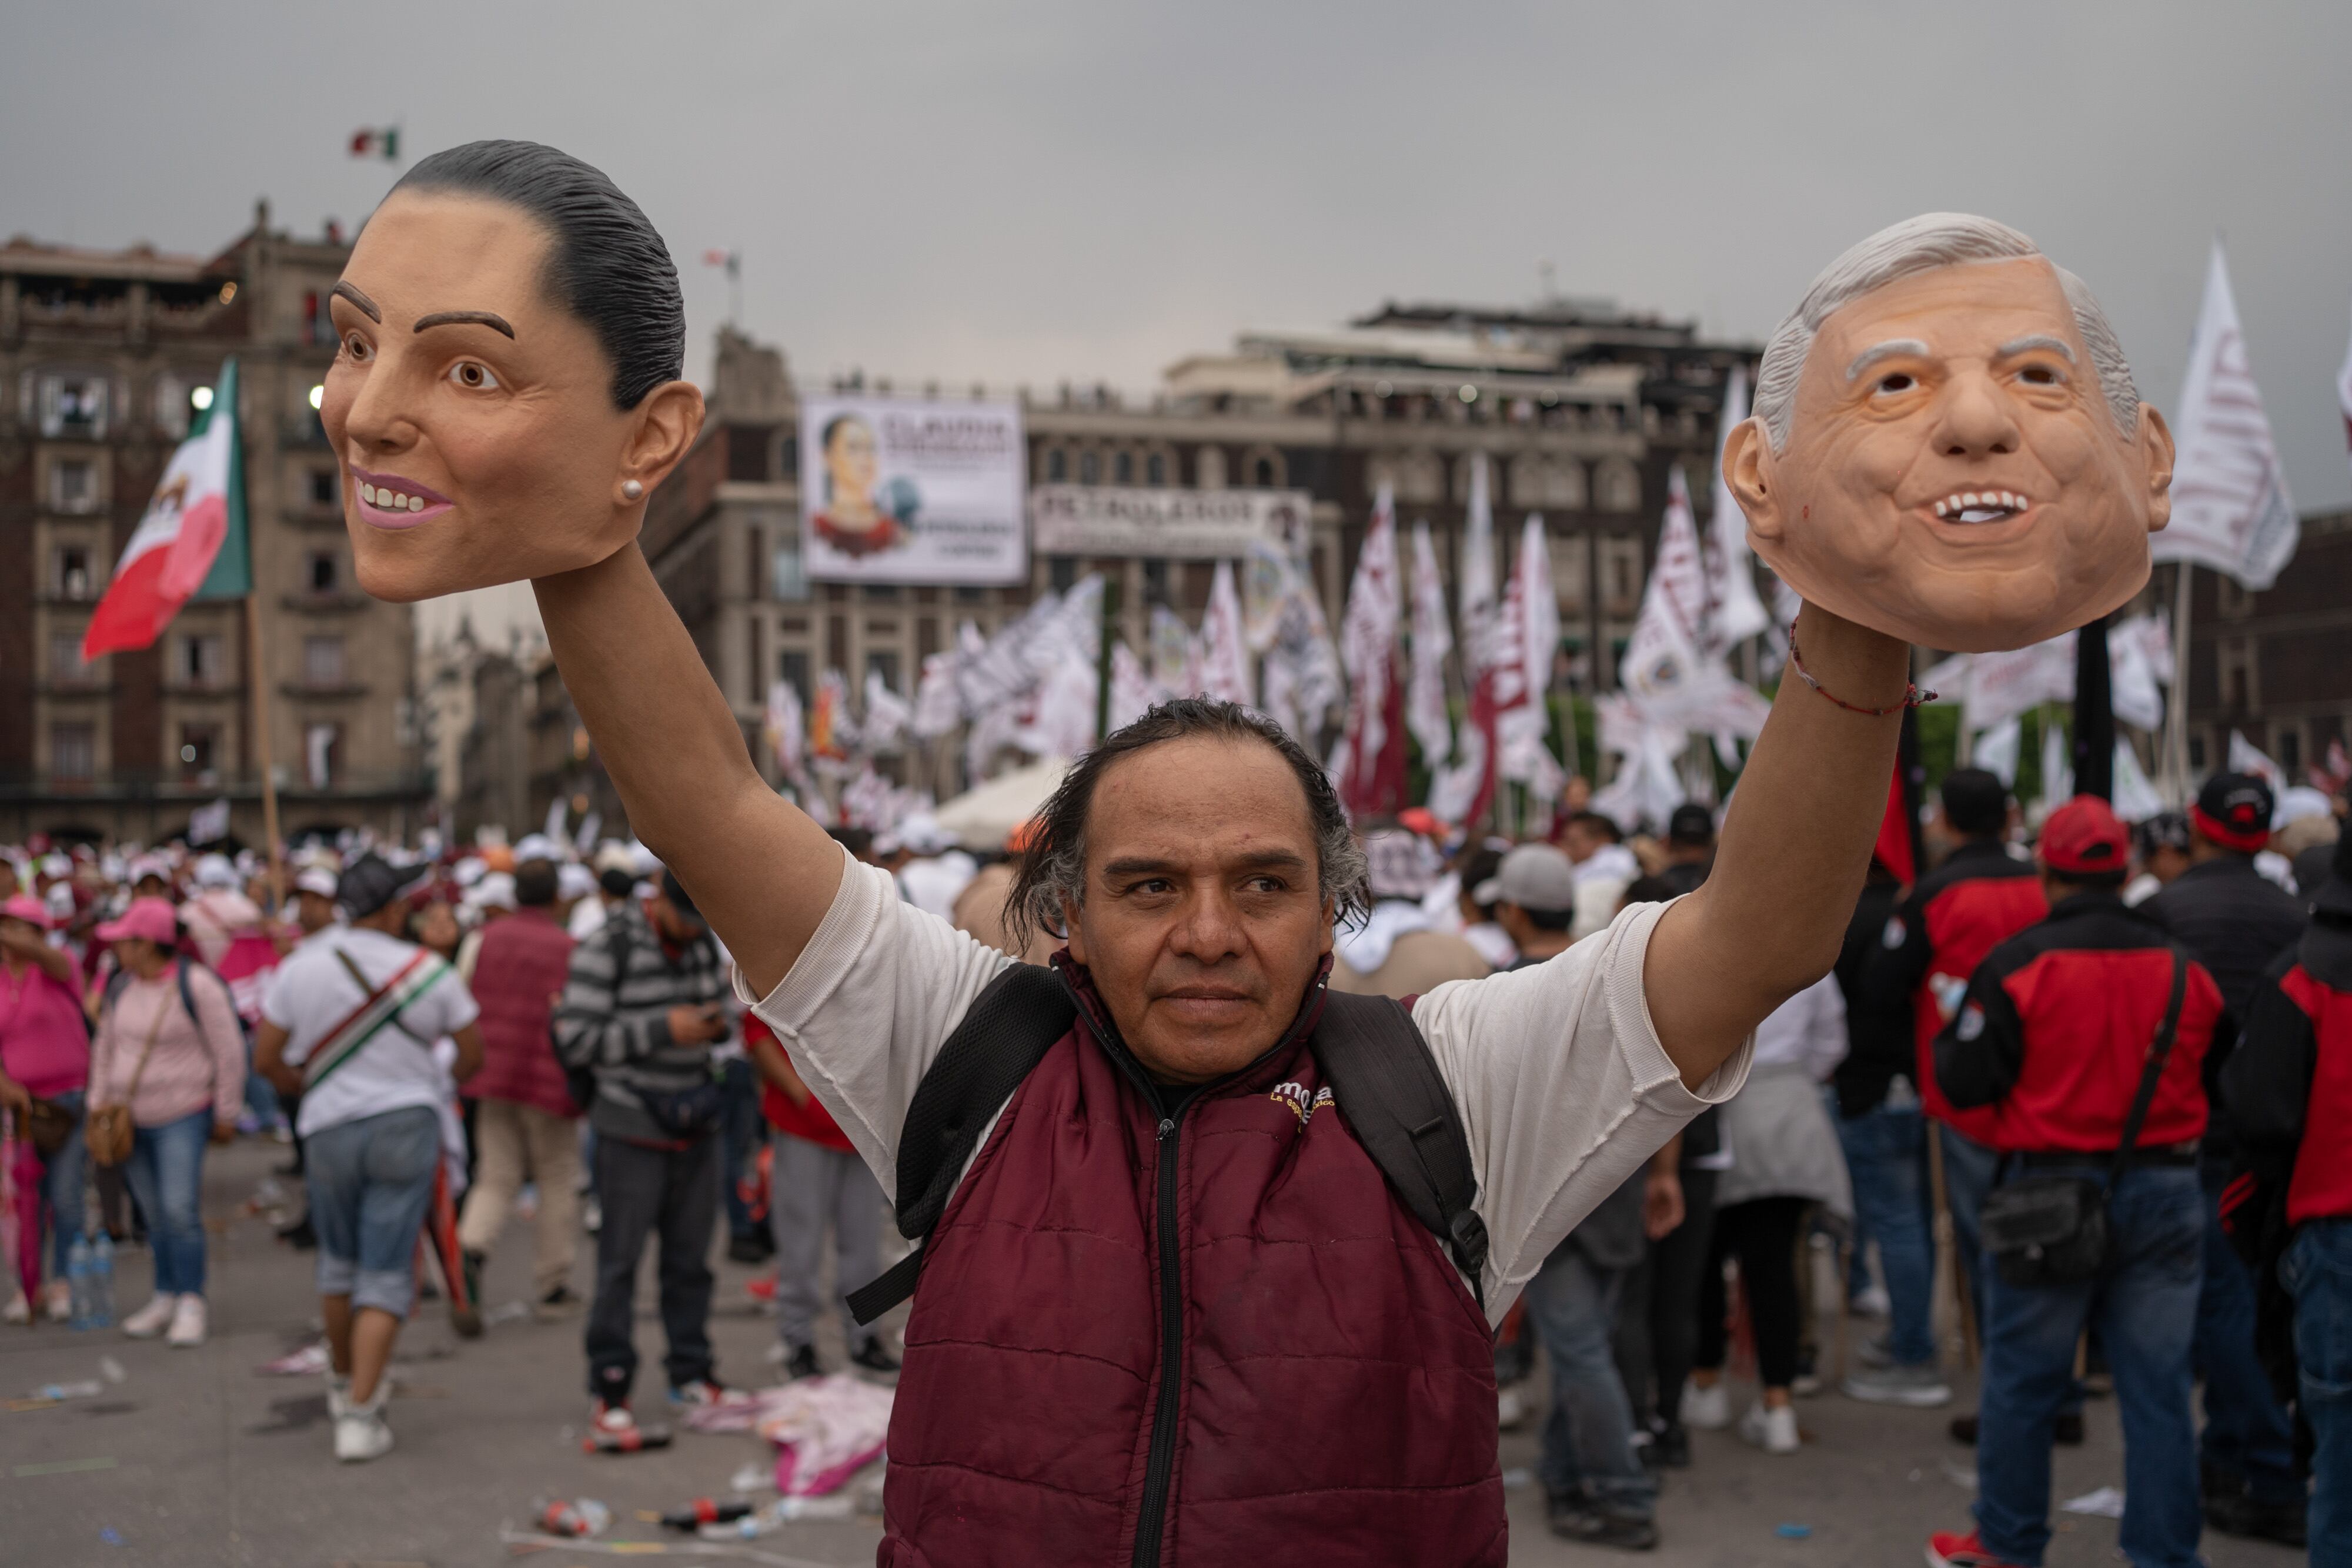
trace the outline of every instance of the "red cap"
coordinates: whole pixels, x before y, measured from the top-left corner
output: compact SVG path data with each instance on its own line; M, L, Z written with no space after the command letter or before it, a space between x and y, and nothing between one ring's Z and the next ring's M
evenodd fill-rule
M2087 875L2121 873L2127 867L2129 833L2105 800L2091 795L2078 795L2051 813L2042 826L2038 856L2045 866L2063 874Z
M110 942L130 938L143 938L167 947L174 944L176 937L176 913L170 902L158 896L133 899L120 919L100 924L96 934L100 941Z

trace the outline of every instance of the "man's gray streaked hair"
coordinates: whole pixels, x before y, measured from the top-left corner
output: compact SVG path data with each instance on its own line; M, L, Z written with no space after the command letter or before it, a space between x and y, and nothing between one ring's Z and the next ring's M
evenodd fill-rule
M1817 275L1798 307L1776 327L1761 360L1754 392L1753 413L1765 426L1774 453L1785 451L1792 422L1794 399L1813 340L1824 321L1842 307L1906 277L1948 266L1973 262L2045 257L2028 235L1992 220L1965 214L1929 213L1890 225L1851 247ZM2137 432L2139 399L2122 346L2098 302L2080 277L2052 263L2117 428L2128 441Z
M1114 733L1077 759L1037 814L1035 831L1019 859L1014 883L1006 895L1004 917L1008 934L1022 950L1040 933L1061 935L1066 910L1083 905L1086 888L1087 831L1095 788L1108 767L1126 756L1168 741L1196 737L1265 744L1285 761L1301 786L1317 849L1318 892L1331 904L1335 922L1361 914L1367 906L1367 860L1327 772L1286 729L1265 716L1229 702L1194 695L1166 701Z

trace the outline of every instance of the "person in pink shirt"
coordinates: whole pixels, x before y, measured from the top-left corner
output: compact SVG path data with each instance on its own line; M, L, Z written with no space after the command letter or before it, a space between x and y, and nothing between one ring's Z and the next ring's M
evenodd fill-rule
M168 1343L180 1348L202 1344L208 1328L205 1295L205 1244L200 1214L202 1165L207 1139L225 1143L233 1138L247 1065L244 1036L226 984L186 955L174 910L163 899L135 899L120 919L100 925L97 936L112 946L120 974L107 985L93 1042L89 1105L129 1104L136 1135L124 1174L148 1221L155 1268L155 1298L121 1325L133 1337L151 1337L168 1329Z
M45 1311L51 1321L66 1321L72 1313L66 1257L83 1219L84 1143L79 1124L89 1060L89 1035L71 956L46 941L50 922L41 899L19 893L0 903L0 1103L22 1113L34 1097L52 1102L69 1113L77 1124L58 1151L44 1161L28 1137L20 1136L16 1145L15 1186L19 1238L17 1262L23 1294L6 1309L10 1321L28 1321L40 1292L43 1223L47 1222L53 1264Z

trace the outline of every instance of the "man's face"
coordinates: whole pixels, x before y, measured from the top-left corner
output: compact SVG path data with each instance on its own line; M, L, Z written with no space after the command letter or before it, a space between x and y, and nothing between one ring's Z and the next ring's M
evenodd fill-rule
M1787 449L1775 455L1754 420L1734 431L1724 469L1748 518L1754 549L1805 599L1845 618L1933 648L1970 652L2021 647L2081 625L2125 602L2148 577L2147 536L2168 520L2172 446L2160 416L2144 406L2135 434L2118 432L2055 272L2043 259L1950 265L1900 279L1833 312L1814 340L1796 393Z
M306 934L313 934L333 924L333 902L331 898L304 889L298 894L297 919L299 928Z
M610 398L613 367L589 327L550 298L542 282L551 237L530 216L503 204L468 196L406 192L392 195L366 224L330 304L341 347L326 379L320 417L341 460L344 514L362 586L373 596L400 602L572 570L602 560L635 538L645 506L620 494L644 438L647 408L617 412Z
M1582 823L1571 822L1560 833L1560 846L1572 863L1581 864L1594 854L1604 841L1595 830Z
M1294 1019L1321 957L1331 949L1331 911L1319 891L1319 859L1303 788L1279 754L1261 743L1192 737L1155 746L1110 764L1097 784L1087 820L1085 903L1068 915L1071 956L1086 966L1129 1048L1157 1079L1184 1084L1209 1082L1244 1066L1273 1046Z

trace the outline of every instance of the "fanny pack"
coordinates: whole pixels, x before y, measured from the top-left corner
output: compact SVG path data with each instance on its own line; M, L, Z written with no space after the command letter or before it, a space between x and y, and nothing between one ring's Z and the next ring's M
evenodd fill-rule
M2027 1176L2007 1180L1986 1195L1979 1219L1981 1243L2005 1284L2019 1287L2078 1284L2092 1279L2107 1261L2113 1240L2107 1206L2114 1188L2134 1157L2137 1139L2177 1035L2188 979L2187 956L2173 948L2173 981L2167 1011L2148 1051L2141 1080L2106 1175L2102 1178L2053 1175Z
M671 1138L687 1141L698 1139L717 1126L724 1109L725 1098L722 1085L713 1078L685 1091L660 1092L639 1089L634 1092L651 1119Z

